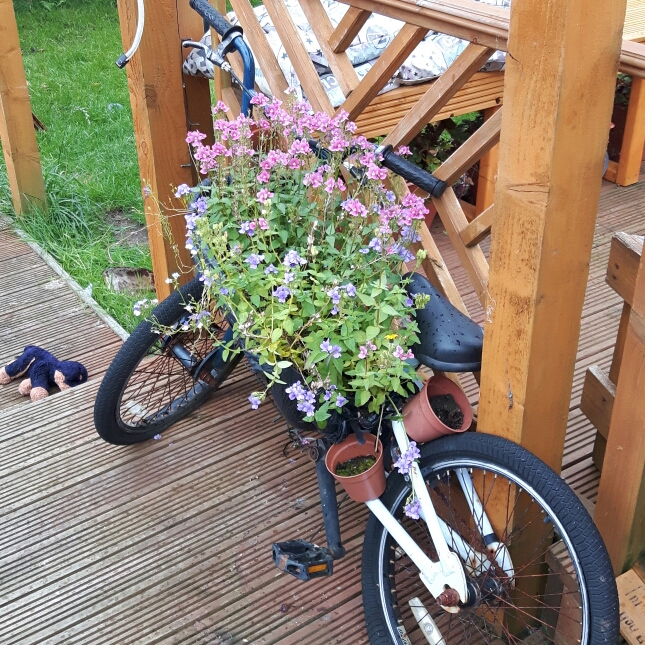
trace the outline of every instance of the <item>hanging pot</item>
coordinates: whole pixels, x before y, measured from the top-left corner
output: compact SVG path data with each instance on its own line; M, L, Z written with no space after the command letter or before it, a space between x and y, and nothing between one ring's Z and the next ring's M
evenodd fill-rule
M352 434L339 444L335 444L330 447L325 458L326 467L329 471L342 486L351 499L358 502L366 502L379 498L385 490L386 484L385 472L383 464L383 448L379 439L378 444L378 453L374 451L376 436L364 432L365 444L359 444L356 435ZM337 466L354 458L370 456L377 458L375 464L365 471L357 475L351 476L338 476L335 471Z
M472 411L467 398L459 386L443 375L435 375L426 381L421 391L407 402L403 409L403 420L406 432L415 442L427 442L444 435L462 432L468 429L472 422ZM433 396L451 394L463 414L463 422L460 428L454 429L446 425L436 416L430 404L430 400Z

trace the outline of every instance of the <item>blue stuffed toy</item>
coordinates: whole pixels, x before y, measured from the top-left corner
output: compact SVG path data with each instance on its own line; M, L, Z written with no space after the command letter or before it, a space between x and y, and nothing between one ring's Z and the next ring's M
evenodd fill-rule
M80 362L70 361L60 361L52 354L43 349L36 346L27 346L21 356L13 362L0 369L0 384L4 385L21 376L27 377L19 384L18 390L21 395L30 397L33 402L49 396L49 389L55 385L62 391L87 381L88 375L86 368Z

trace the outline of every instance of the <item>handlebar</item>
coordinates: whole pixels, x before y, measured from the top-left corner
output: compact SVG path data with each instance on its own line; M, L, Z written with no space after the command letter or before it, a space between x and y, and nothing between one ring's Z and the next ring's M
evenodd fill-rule
M392 145L389 145L377 150L383 157L382 165L410 182L423 189L433 197L438 198L443 194L447 187L445 182L436 178L430 173L417 166L413 163L405 159L394 153Z
M206 22L212 28L224 39L230 30L235 29L241 31L239 27L238 28L234 27L227 21L225 17L212 7L207 0L189 0L190 7L198 13Z

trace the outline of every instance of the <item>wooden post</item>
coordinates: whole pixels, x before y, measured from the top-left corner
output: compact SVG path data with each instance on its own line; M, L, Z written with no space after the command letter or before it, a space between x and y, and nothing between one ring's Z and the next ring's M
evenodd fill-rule
M493 204L499 153L499 146L497 145L486 152L479 162L479 168L476 201L476 208L475 212L478 216ZM495 112L501 108L495 107L484 110L484 118L487 120L492 117Z
M182 183L192 184L191 160L185 139L188 127L182 73L183 54L181 46L178 7L178 0L158 0L146 6L146 22L140 48L127 66L127 71L144 202L157 295L160 300L168 296L171 290L165 279L177 270L182 276L180 281L186 282L191 276L192 263L188 252L185 248L185 224L183 215L179 211L181 204L174 196L174 187ZM135 0L117 0L124 48L128 48L131 44L136 26L137 13ZM164 219L168 222L167 232L171 234L171 239L163 235ZM201 37L201 28L190 36L196 39ZM182 27L184 38L188 35Z
M616 177L616 184L623 186L627 186L638 182L645 143L645 79L633 77L628 109Z
M640 262L618 379L598 496L594 518L608 549L615 573L619 574L630 568L645 550L645 322L645 254L641 254Z
M0 135L14 207L16 213L25 213L31 205L46 209L46 196L36 137L32 117L30 100L21 52L18 32L12 0L0 0Z
M585 0L514 0L511 10L498 176L495 200L482 373L478 429L509 438L530 450L554 469L560 472L580 325L615 86L626 0L592 6Z

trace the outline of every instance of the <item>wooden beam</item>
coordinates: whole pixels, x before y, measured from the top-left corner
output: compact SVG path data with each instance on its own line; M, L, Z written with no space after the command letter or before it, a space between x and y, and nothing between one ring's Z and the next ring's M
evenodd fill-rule
M580 409L595 427L602 437L607 438L609 431L615 396L615 386L599 366L594 365L587 369L583 386Z
M479 161L479 167L477 179L476 210L477 214L481 214L494 203L494 195L498 165L499 150L499 146L496 145L486 152ZM488 120L498 111L499 107L484 109L484 120Z
M283 0L264 0L264 5L268 12L296 73L309 102L314 110L333 115L335 111L329 99L289 12Z
M467 227L461 231L460 235L463 243L467 247L471 247L476 245L483 241L490 233L494 214L493 205L491 205L479 215L469 223Z
M345 52L349 47L371 15L371 12L349 7L349 8L339 23L329 39L329 45L335 53Z
M386 138L383 144L397 146L409 143L423 128L426 124L433 120L440 111L481 67L488 59L494 50L470 43L467 47L438 79L434 81L425 94L405 116Z
M500 109L490 118L463 144L434 172L434 176L451 185L460 177L486 152L498 143L500 136L500 131L502 120L502 110Z
M484 345L478 429L505 437L527 448L559 473L561 466L581 317L597 211L606 138L610 123L626 0L590 10L587 0L512 0L505 80L504 112L501 126L499 170L496 190Z
M181 281L187 281L192 276L192 264L189 253L185 248L185 230L184 217L177 211L183 207L174 196L173 186L192 181L191 160L186 142L187 120L184 99L182 71L182 50L180 40L176 0L158 0L146 10L146 26L139 49L126 68L131 101L139 165L144 198L144 207L158 299L162 300L170 294L171 288L164 280L177 270L181 275ZM137 15L136 0L117 0L124 49L128 48L134 36ZM171 240L164 236L162 219L167 219Z
M0 0L0 135L15 213L25 214L31 206L47 209L46 196L28 89L21 52L18 32L12 0Z
M341 89L346 98L359 84L359 78L347 54L343 52L336 53L330 45L330 39L334 32L334 28L320 0L299 0L300 5L317 39L323 53Z
M622 186L626 186L636 183L639 177L645 143L645 79L633 77L631 91L617 172L616 183Z
M618 381L598 496L595 519L610 555L615 572L619 574L631 566L645 550L645 448L643 437L645 430L645 330L645 254L640 262L633 302Z
M427 30L405 24L371 68L356 88L339 109L343 109L349 113L349 120L354 121L379 93L406 59L427 34Z
M618 231L612 238L606 280L607 284L627 303L631 306L633 301L636 280L643 247L643 236L638 236Z
M252 7L248 0L230 0L232 6L248 40L252 50L259 63L272 94L277 97L282 97L288 88L288 84L280 67L273 51L267 40L266 36ZM226 7L225 0L218 0Z
M480 247L476 246L468 248L462 242L460 232L468 227L468 222L452 188L450 186L439 199L431 198L441 218L442 222L460 260L468 274L472 285L481 303L485 307L489 269L486 259Z

